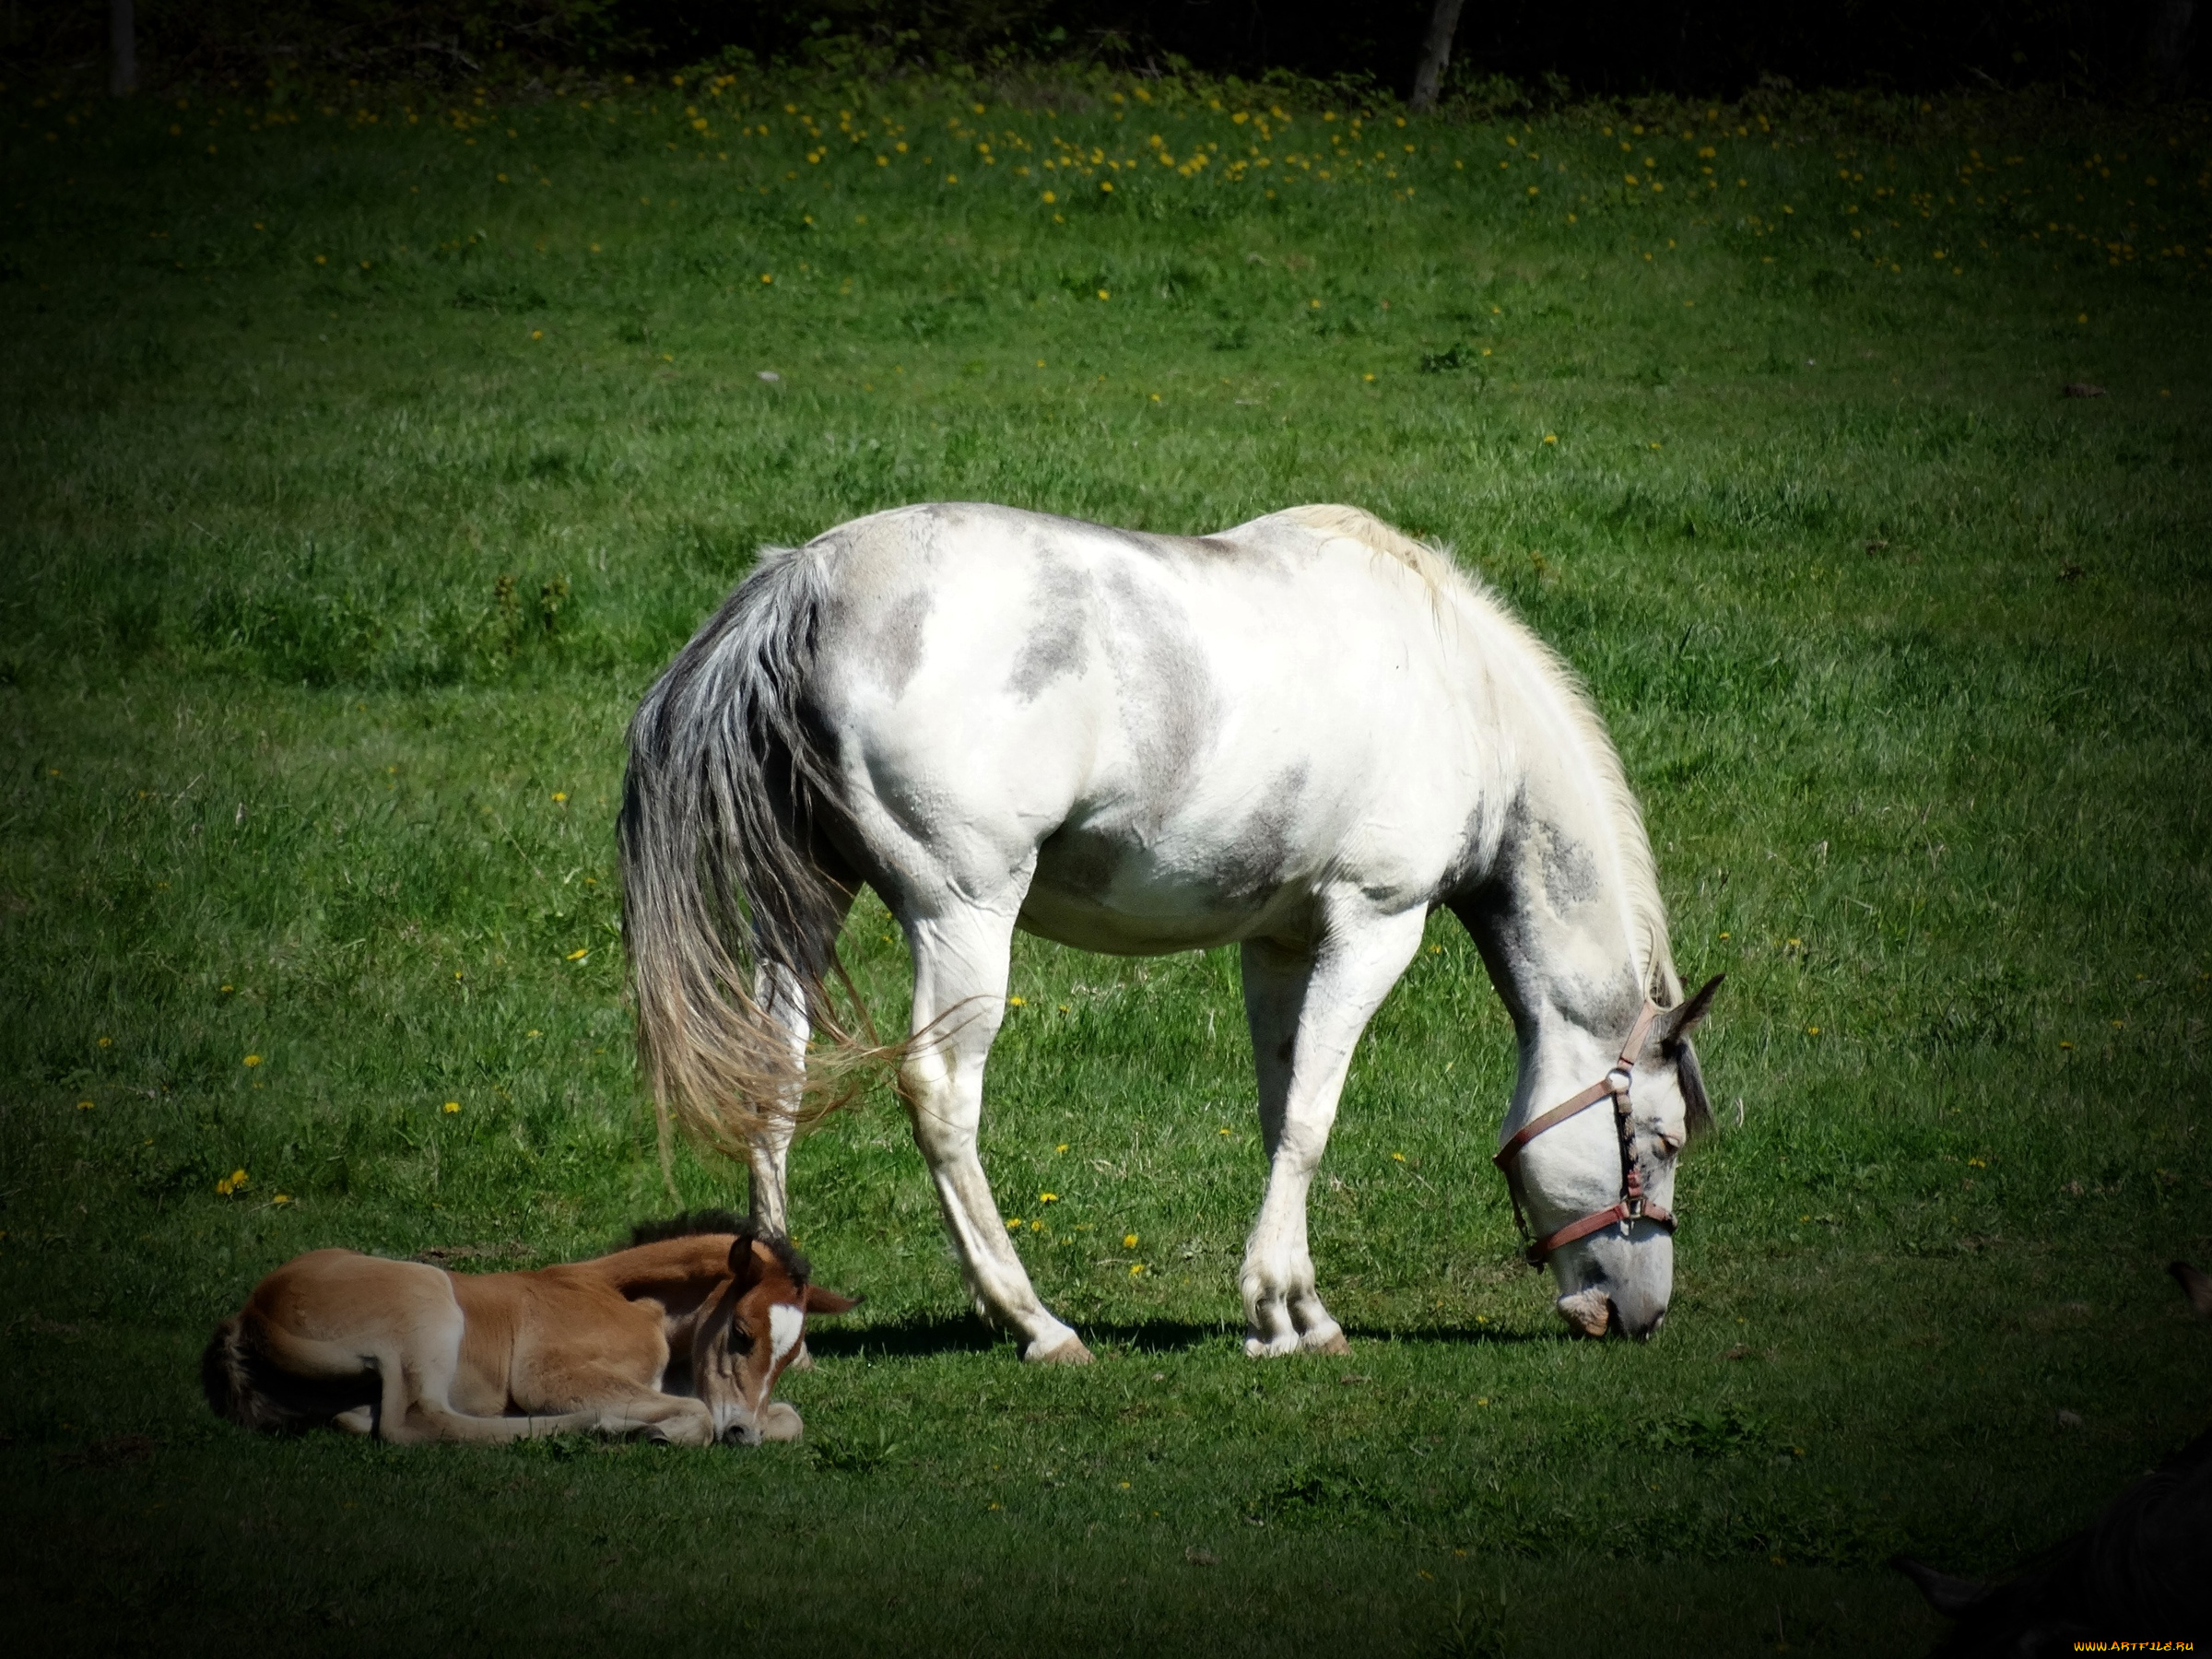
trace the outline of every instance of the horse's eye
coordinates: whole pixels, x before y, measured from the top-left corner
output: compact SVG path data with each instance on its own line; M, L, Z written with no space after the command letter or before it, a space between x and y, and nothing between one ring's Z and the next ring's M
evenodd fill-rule
M1671 1158L1677 1155L1684 1144L1682 1140L1665 1131L1658 1131L1655 1136L1662 1158Z

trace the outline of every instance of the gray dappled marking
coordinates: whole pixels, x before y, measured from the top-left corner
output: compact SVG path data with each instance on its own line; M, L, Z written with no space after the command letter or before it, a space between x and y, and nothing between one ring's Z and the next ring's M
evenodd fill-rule
M1121 712L1139 781L1138 822L1143 835L1154 834L1182 791L1209 734L1218 727L1219 696L1184 615L1170 597L1135 577L1126 566L1112 568L1104 582L1112 613L1116 671L1121 682Z
M1007 688L1027 703L1059 678L1080 674L1088 659L1088 585L1078 569L1064 560L1048 557L1040 559L1032 597L1037 612L1028 638L1015 659Z
M1265 797L1221 854L1216 877L1225 896L1239 898L1270 895L1284 880L1297 814L1308 784L1309 765L1301 759L1283 769L1273 780Z
M1595 897L1599 883L1597 865L1591 849L1563 833L1556 824L1547 823L1538 826L1541 874L1546 896L1555 913L1564 915Z
M927 584L917 586L887 607L868 641L865 658L870 673L896 700L901 695L919 666L924 648L924 626L935 603L935 590Z

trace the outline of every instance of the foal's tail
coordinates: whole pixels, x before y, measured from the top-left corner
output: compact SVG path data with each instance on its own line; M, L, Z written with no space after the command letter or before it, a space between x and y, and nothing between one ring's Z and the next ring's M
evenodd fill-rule
M639 1053L662 1126L665 1169L670 1115L717 1149L735 1154L754 1130L810 1120L851 1097L859 1067L895 1059L902 1049L879 1045L835 950L853 889L824 866L842 867L821 833L839 809L837 786L806 700L828 595L824 559L813 551L771 550L646 695L632 722L619 832L624 926L636 1003ZM799 1042L778 1014L806 1018L812 1044ZM852 1015L841 1018L830 993L841 984Z
M217 1415L251 1430L276 1432L298 1431L328 1421L335 1412L352 1401L326 1398L332 1392L293 1384L262 1359L241 1313L218 1324L201 1358L201 1379L207 1402Z

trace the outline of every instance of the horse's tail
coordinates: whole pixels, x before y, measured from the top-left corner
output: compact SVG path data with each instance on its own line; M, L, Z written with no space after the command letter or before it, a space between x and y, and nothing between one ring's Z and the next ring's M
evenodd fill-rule
M229 1318L217 1327L201 1359L201 1379L207 1402L217 1415L248 1429L265 1431L297 1430L328 1418L330 1410L316 1410L305 1401L290 1399L265 1385L268 1370L254 1347L244 1313Z
M828 592L825 561L819 552L772 549L646 695L632 722L619 832L625 934L636 1005L639 1053L662 1126L665 1168L670 1115L717 1149L735 1153L757 1129L806 1121L850 1098L860 1065L892 1059L901 1051L878 1045L836 953L836 935L852 894L823 865L838 862L820 834L824 820L839 811L836 781L806 704ZM798 1044L778 1010L806 1014L812 1044ZM832 982L843 986L852 1017L841 1018L830 994Z

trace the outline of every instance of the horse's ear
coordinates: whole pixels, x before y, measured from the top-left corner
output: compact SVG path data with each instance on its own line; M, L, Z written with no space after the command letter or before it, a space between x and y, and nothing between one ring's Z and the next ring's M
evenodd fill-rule
M1714 1125L1709 1100L1693 1047L1685 1042L1677 1053L1677 1072L1679 1089L1684 1104L1688 1135L1694 1139L1711 1132Z
M1654 1021L1649 1041L1651 1047L1665 1052L1686 1041L1698 1025L1704 1019L1725 976L1717 973L1686 1002L1661 1011Z
M851 1311L860 1305L861 1298L848 1298L811 1284L806 1288L802 1306L806 1314L841 1314Z

